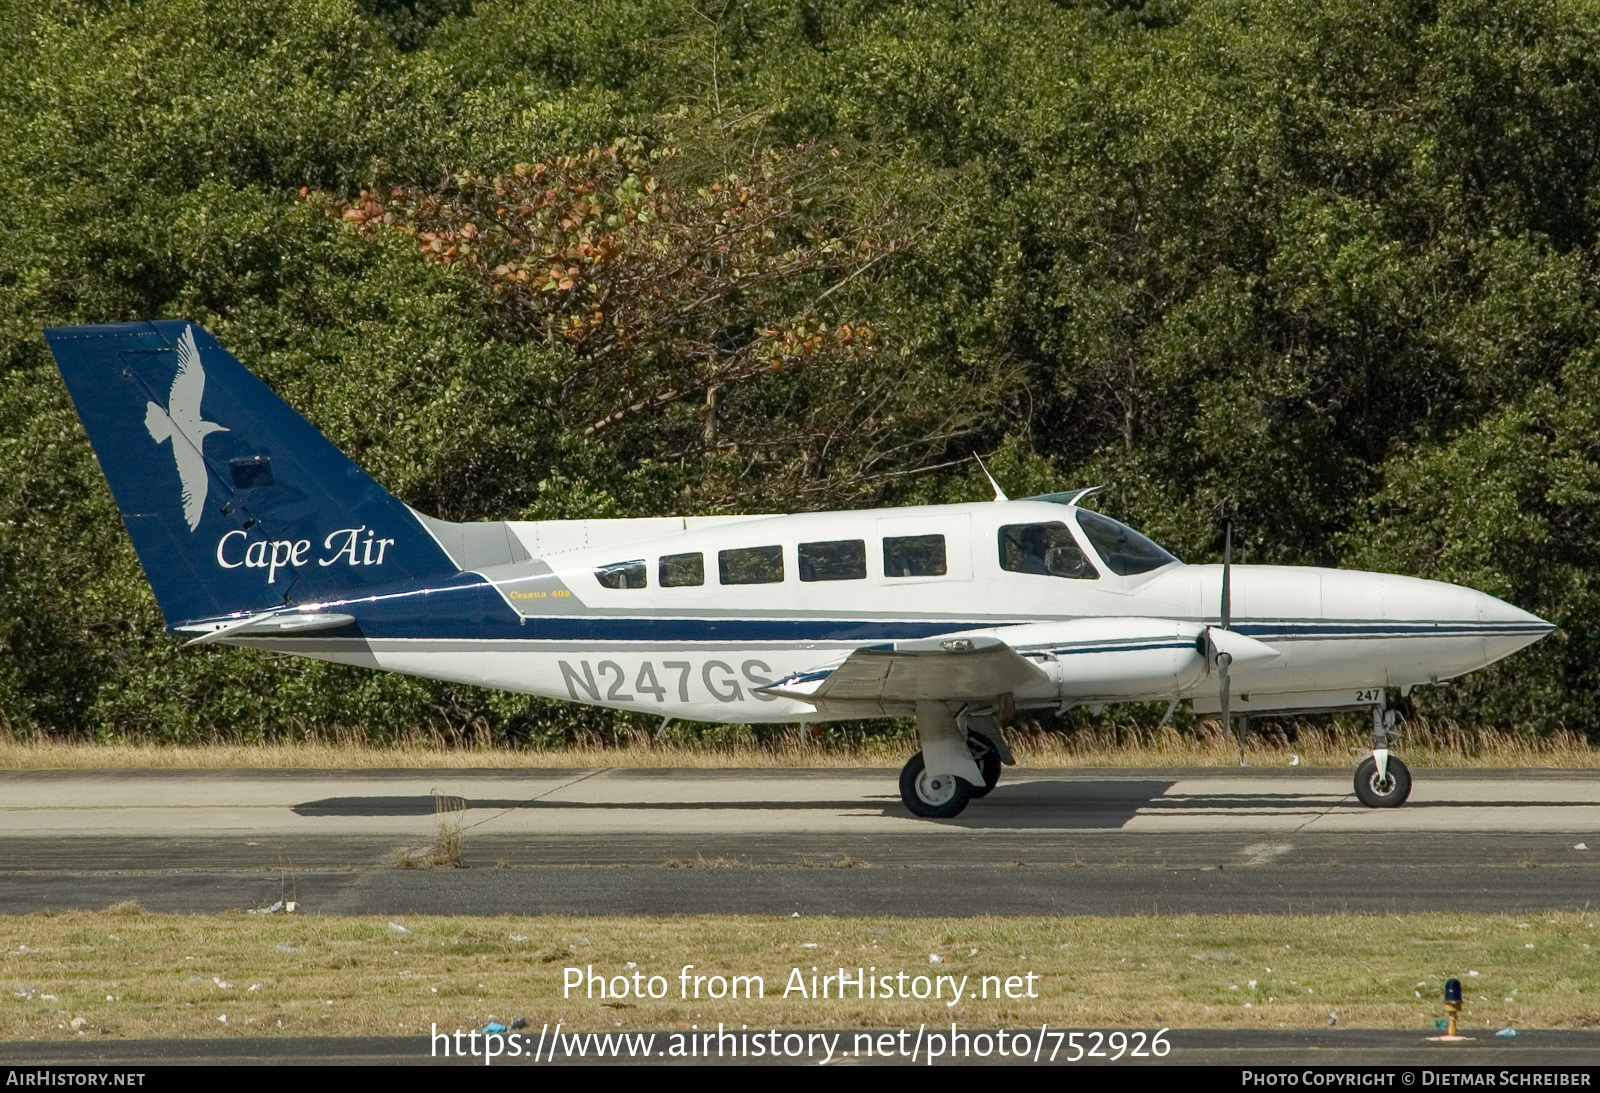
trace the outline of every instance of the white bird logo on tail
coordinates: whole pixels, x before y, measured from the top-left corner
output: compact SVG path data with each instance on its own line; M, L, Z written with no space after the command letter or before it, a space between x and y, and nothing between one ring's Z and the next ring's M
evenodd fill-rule
M183 511L192 532L199 526L208 490L207 468L201 451L204 438L212 432L228 430L220 425L202 420L201 403L206 381L191 327L187 326L177 348L179 366L170 391L168 407L165 411L153 402L147 402L145 426L158 445L170 439L182 490Z

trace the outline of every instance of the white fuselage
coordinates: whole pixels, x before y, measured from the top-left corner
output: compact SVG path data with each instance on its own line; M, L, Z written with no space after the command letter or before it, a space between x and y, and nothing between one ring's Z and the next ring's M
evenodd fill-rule
M474 631L469 620L428 633L386 634L382 626L363 624L364 637L238 638L239 644L675 718L734 723L818 720L818 710L800 699L759 692L761 686L825 669L858 648L959 632L992 633L1043 668L1051 683L1014 695L1018 707L1185 698L1215 710L1216 682L1198 635L1221 620L1222 566L1171 563L1125 577L1115 574L1076 519L1077 507L1042 500L757 517L520 523L504 525L533 560L473 570L491 583L512 620ZM1231 572L1231 628L1271 647L1279 656L1232 672L1236 711L1381 703L1382 689L1432 682L1479 669L1531 643L1551 628L1534 615L1472 589L1410 577L1320 568L1234 565ZM1094 577L1064 576L1002 568L1001 527L1064 523L1093 566ZM863 543L864 572L841 579L801 580L801 544ZM884 542L943 536L944 573L916 576L886 574ZM769 583L723 584L718 560L722 551L779 548L782 578ZM663 588L661 558L702 556L704 584ZM405 593L415 611L447 613L452 590ZM632 579L608 588L600 576L635 562ZM365 600L318 607L361 615Z

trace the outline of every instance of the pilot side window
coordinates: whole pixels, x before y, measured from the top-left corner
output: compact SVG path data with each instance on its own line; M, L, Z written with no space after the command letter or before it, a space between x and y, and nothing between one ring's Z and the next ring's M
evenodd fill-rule
M1122 576L1142 574L1177 561L1175 557L1146 537L1115 520L1087 510L1077 510L1077 520L1102 559L1113 572Z
M705 582L703 553L693 552L660 557L658 574L660 587L679 587L702 586Z
M999 552L1001 568L1006 571L1082 579L1095 579L1099 574L1077 544L1065 524L1058 522L1008 525L999 528Z
M726 585L740 585L780 583L784 580L783 558L781 545L719 551L718 558L720 583Z
M598 581L603 587L615 589L643 588L647 586L647 568L643 559L605 565L596 568L594 572Z
M804 582L864 579L866 575L864 540L853 540L801 543L798 549L798 571L800 580Z
M903 537L886 537L883 541L884 573L886 577L942 576L947 573L945 540L944 536L935 534Z

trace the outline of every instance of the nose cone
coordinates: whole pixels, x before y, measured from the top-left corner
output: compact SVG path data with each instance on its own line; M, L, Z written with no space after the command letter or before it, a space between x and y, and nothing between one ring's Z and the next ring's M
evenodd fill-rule
M1484 593L1476 592L1475 597L1479 622L1484 634L1485 656L1492 662L1533 644L1554 629L1554 625L1529 612Z
M1537 616L1487 594L1472 589L1435 581L1392 575L1381 576L1382 613L1391 634L1390 669L1393 682L1451 678L1486 666L1538 641L1554 627Z
M1400 687L1453 678L1482 668L1536 642L1554 627L1535 615L1474 589L1432 580L1371 572L1323 570L1321 574L1321 620L1313 629L1321 640L1301 654L1298 644L1293 651L1296 675L1309 688L1362 677Z

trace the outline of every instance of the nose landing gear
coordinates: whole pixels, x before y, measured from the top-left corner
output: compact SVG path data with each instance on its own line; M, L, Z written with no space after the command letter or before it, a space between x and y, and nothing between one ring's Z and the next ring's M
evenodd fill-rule
M1354 780L1354 788L1357 798L1368 807L1395 807L1404 803L1409 796L1411 788L1411 777L1408 769L1402 761L1391 756L1387 758L1386 770L1380 774L1377 760L1372 757L1366 758L1357 768Z
M1412 784L1409 770L1403 762L1389 753L1389 736L1395 714L1381 706L1373 706L1372 755L1358 766L1354 779L1354 791L1360 802L1369 807L1396 807L1405 803L1409 796Z

